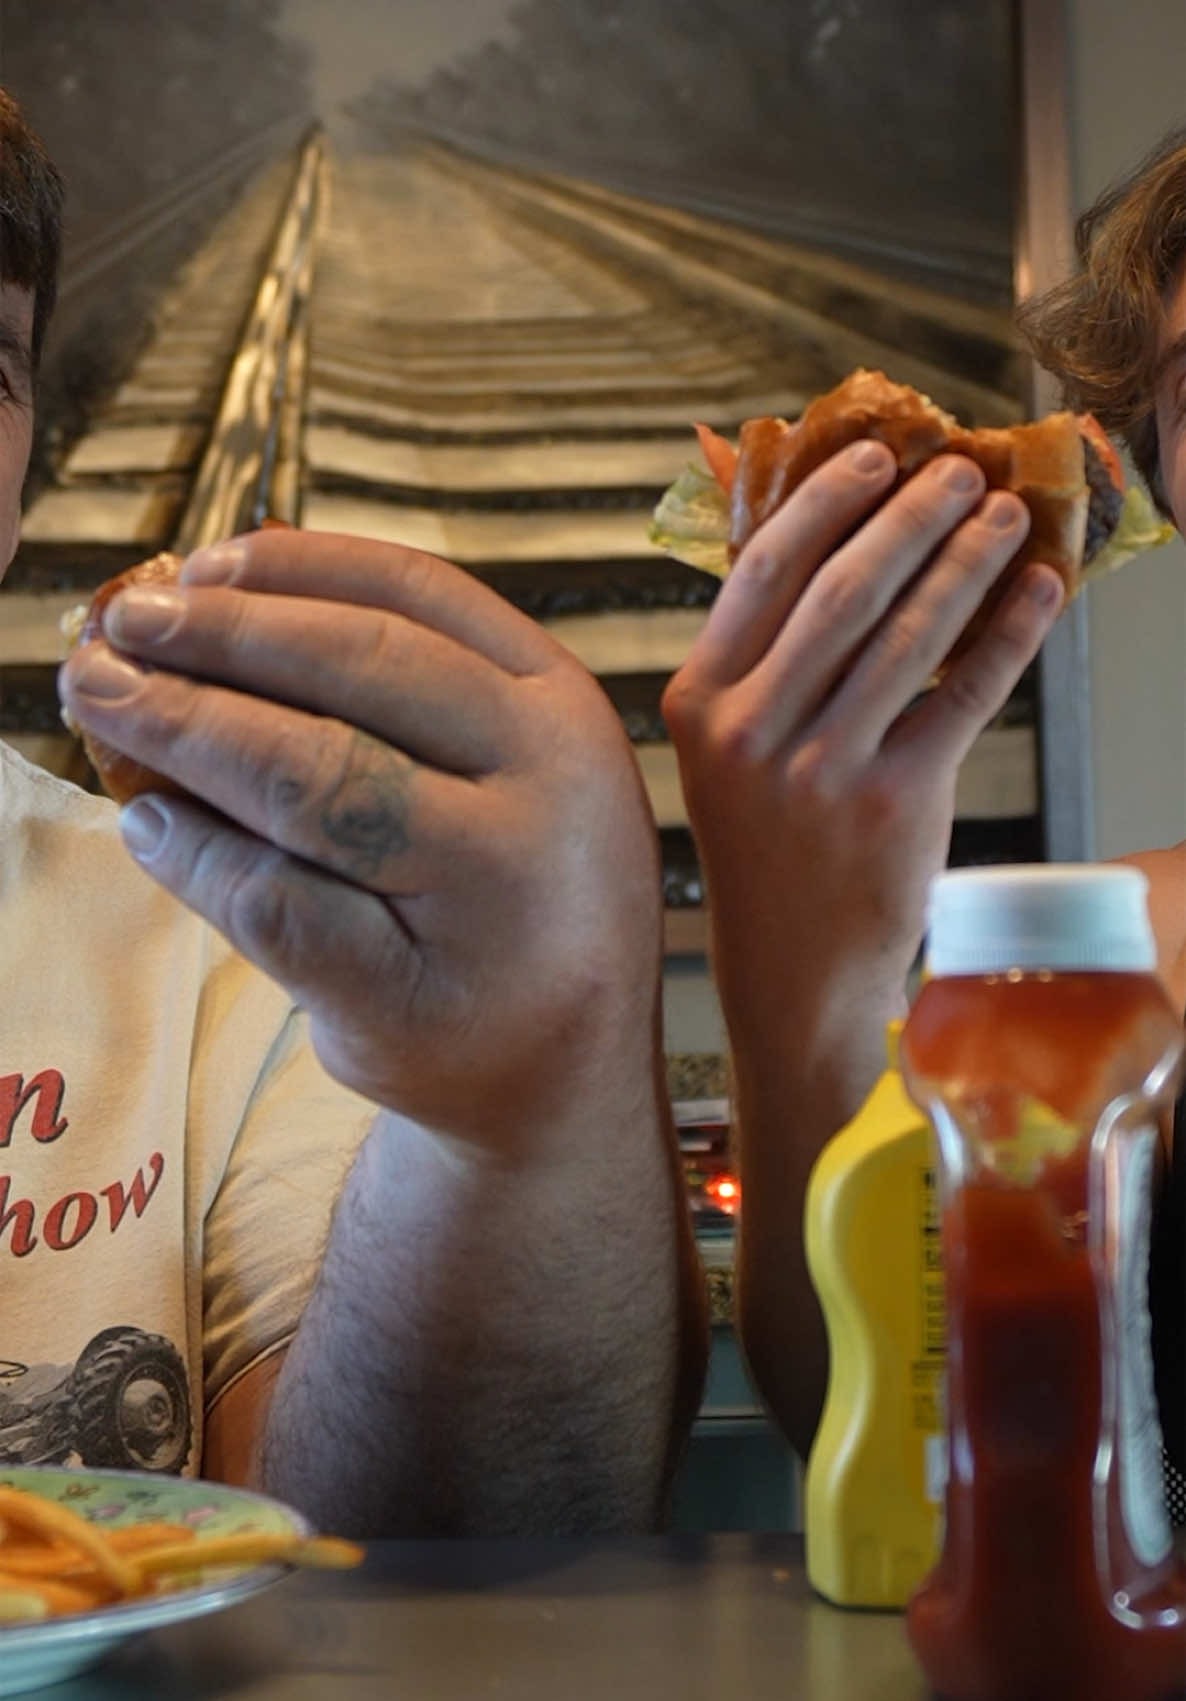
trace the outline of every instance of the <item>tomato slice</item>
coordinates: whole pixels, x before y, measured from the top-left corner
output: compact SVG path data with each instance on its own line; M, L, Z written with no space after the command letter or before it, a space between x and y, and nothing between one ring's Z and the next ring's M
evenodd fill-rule
M1076 416L1081 433L1089 439L1120 492L1125 489L1126 479L1122 461L1115 446L1094 415L1089 412Z
M731 492L737 461L737 450L728 440L702 423L696 423L694 428L697 434L703 456L709 471L727 494Z

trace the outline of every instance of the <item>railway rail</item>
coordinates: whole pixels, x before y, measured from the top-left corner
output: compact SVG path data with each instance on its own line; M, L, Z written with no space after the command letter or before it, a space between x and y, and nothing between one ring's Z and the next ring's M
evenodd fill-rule
M260 170L235 206L167 290L145 349L28 510L22 548L0 596L0 733L54 770L79 775L79 751L59 724L54 689L60 615L106 575L162 547L186 549L274 515L298 524L401 541L449 557L549 626L600 678L633 738L663 841L669 949L700 950L704 940L702 896L675 764L658 709L662 686L688 649L716 589L714 580L664 558L645 541L649 509L689 455L693 418L728 432L753 413L791 413L855 364L883 365L967 417L1003 422L1020 416L1019 354L1004 317L724 223L561 178L490 165L436 143L414 142L393 154L331 157L320 133ZM973 750L961 775L954 860L995 860L1042 855L1036 688L1031 677ZM273 231L260 269L261 220Z

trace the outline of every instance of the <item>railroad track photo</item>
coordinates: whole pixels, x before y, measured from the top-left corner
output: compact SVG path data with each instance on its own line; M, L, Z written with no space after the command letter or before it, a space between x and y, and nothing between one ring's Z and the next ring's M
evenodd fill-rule
M793 415L857 364L884 368L969 421L999 425L1021 418L1025 368L1005 313L731 221L560 174L479 156L445 137L409 132L380 153L340 149L317 127L250 164L235 199L161 289L148 335L30 495L21 550L0 593L0 734L55 771L87 779L77 747L58 719L54 684L62 615L111 572L164 548L184 551L268 519L401 542L456 561L548 626L599 678L633 738L663 843L669 950L702 950L703 898L675 763L658 708L663 686L698 632L718 581L667 558L647 541L649 516L660 494L695 452L694 420L728 435L754 414ZM961 781L954 861L1009 860L1042 855L1037 689L1029 678L968 757ZM142 227L169 217L165 202L147 210Z

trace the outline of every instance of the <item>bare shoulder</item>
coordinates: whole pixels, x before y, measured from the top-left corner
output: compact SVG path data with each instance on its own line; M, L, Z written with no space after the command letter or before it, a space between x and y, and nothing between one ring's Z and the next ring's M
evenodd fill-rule
M1149 901L1151 919L1157 939L1161 971L1179 1007L1186 1008L1186 840L1168 849L1148 851L1117 859L1142 870L1150 880Z

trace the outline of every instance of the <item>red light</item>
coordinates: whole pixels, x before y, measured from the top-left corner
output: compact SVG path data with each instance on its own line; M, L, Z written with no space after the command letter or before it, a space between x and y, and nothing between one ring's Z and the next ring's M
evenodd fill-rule
M707 1182L704 1190L706 1195L723 1211L730 1213L735 1212L739 1206L741 1190L738 1182L728 1175L715 1177Z

